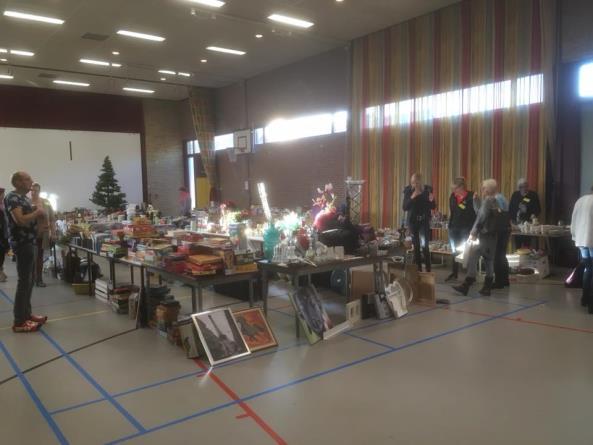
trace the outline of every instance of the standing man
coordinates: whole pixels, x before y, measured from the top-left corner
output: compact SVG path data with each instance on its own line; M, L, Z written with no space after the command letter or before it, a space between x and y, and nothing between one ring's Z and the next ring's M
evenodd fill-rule
M408 228L412 235L414 248L414 260L418 267L418 271L422 272L422 261L421 248L427 272L431 272L431 262L429 245L430 237L430 232L431 212L436 206L432 191L432 187L423 184L422 175L419 173L414 173L411 178L410 183L404 190L403 205L403 209L407 214L407 218Z
M47 287L43 280L43 273L44 251L50 250L52 241L55 237L55 218L53 210L49 201L40 197L40 191L41 187L39 183L34 183L31 188L31 201L34 207L43 209L45 214L37 220L37 232L35 262L35 267L33 273L34 284L38 287Z
M9 249L8 234L8 225L5 214L4 205L5 189L0 187L0 282L7 282L7 277L3 269L6 254L7 254Z
M476 217L473 200L473 192L467 190L465 180L465 178L460 177L455 179L453 186L453 191L450 197L450 219L448 229L449 240L453 256L453 265L452 273L447 277L446 282L458 279L459 264L455 260L459 250L469 238L470 233L475 221Z
M509 212L509 205L505 196L498 192L495 196L500 210L497 222L497 243L495 251L494 267L495 279L492 289L503 289L510 286L510 268L506 254L508 245L512 230Z
M589 314L593 314L593 186L589 194L582 196L576 203L572 214L571 229L572 237L581 254L581 260L585 266L583 276L583 291L581 301L581 305L588 308Z
M531 222L533 218L539 217L541 210L540 201L538 195L535 191L529 190L529 184L525 178L521 178L518 182L518 190L514 192L511 198L509 209L509 212L512 223L519 225L527 222ZM527 245L529 247L531 239L529 237L521 236L517 236L515 239L517 248Z
M6 211L8 215L10 234L12 244L17 261L18 280L14 304L14 323L12 328L14 332L35 332L47 321L47 317L31 315L31 297L33 285L32 278L34 263L34 244L37 238L37 232L36 221L40 218L45 216L45 211L41 208L34 209L27 195L31 189L32 183L30 175L25 172L17 172L13 174L11 181L15 189L7 195L4 201Z

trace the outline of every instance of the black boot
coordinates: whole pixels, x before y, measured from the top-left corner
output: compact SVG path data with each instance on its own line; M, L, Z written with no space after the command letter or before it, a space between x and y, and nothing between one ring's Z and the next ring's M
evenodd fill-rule
M471 286L475 283L475 279L474 278L466 277L465 281L460 285L454 286L452 286L453 289L458 292L465 296L467 296L469 292Z
M584 270L583 275L583 285L582 287L583 291L581 301L581 306L586 307L591 304L591 294L593 290L592 288L591 290L593 278L593 266L591 261L586 261Z
M493 284L493 277L486 277L485 280L484 284L482 288L479 292L482 296L489 296L491 295L491 291Z
M458 279L458 273L459 265L453 258L453 269L451 274L446 278L445 282L447 282L454 281Z

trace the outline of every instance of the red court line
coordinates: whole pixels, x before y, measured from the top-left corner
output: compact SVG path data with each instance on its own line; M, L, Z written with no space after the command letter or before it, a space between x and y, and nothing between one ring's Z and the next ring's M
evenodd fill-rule
M553 324L542 322L530 320L526 320L522 318L518 317L514 318L510 317L500 317L500 319L504 320L517 322L546 327L557 329L567 330L577 332L593 334L593 330ZM449 307L443 307L442 310L448 310L453 312L466 313L472 315L487 317L492 317L492 314L487 314L478 312L459 309L452 309Z
M239 406L245 411L245 417L251 417L278 445L287 445L287 442L283 439L246 403L240 400L239 396L229 387L215 374L199 359L194 359L194 361L201 369L205 371L207 376L211 378L231 399L237 402Z
M236 419L240 420L246 418L251 417L247 414L242 414L237 416L236 415Z

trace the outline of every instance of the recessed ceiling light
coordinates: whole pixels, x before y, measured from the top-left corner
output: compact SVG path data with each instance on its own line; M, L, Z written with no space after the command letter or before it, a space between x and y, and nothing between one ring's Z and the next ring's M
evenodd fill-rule
M176 72L171 70L166 70L165 69L157 71L162 74L176 75Z
M337 0L335 1L340 3L344 1L345 0Z
M111 63L111 66L114 67L118 68L122 66L121 64L117 63Z
M225 5L225 1L213 0L190 0L191 2L213 7L219 8Z
M314 25L314 23L304 20L292 17L279 14L273 14L268 17L268 19L281 23L302 28L308 28Z
M14 11L6 10L8 11L4 11L4 16L22 19L35 21L47 23L54 24L62 25L65 21L60 19L54 18L41 16L30 14Z
M130 37L148 40L161 42L165 40L165 38L160 36L153 35L141 33L125 30L118 30L117 34Z
M121 54L120 53L119 51L112 51L112 54L117 56Z
M178 72L179 77L180 76L187 77L191 77L191 73L183 72Z
M91 86L90 85L89 83L77 82L68 81L60 80L53 80L53 83L57 84L74 86L87 87Z
M231 49L220 47L214 46L210 46L206 48L206 49L211 51L224 53L228 54L239 55L244 55L247 53L244 51Z
M8 50L3 48L0 48L0 53L8 53Z
M0 62L7 62L7 59L3 58L1 60L0 58Z
M263 37L263 35L261 34L257 34L254 36L258 39L264 38Z
M80 61L81 63L97 65L104 66L108 66L111 64L108 62L98 60L88 59L80 59Z
M123 90L131 92L134 92L148 94L153 94L154 92L154 90L142 89L138 88L124 87Z
M15 55L25 56L30 57L34 56L34 53L29 51L17 50L10 50L10 54Z
M7 79L11 80L15 78L13 77L15 76L9 75L0 74L0 79Z
M159 79L162 81L166 81L167 79L163 77Z
M209 61L206 59L201 59L201 63L206 63Z

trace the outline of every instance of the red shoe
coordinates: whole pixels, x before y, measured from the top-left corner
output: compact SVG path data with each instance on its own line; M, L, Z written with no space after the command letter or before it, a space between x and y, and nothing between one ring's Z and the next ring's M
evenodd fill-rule
M31 321L37 323L41 326L41 325L45 324L48 318L47 316L39 316L31 315L29 319Z
M16 333L23 333L36 332L40 328L39 324L30 320L27 320L27 321L19 325L13 325L12 330Z

